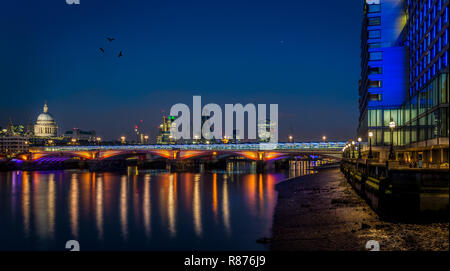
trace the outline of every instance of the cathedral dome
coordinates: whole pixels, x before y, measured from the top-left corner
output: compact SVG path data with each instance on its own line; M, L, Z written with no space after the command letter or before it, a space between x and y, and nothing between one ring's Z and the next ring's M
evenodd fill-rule
M43 113L40 114L37 119L34 129L35 136L42 137L56 137L58 128L54 119L50 113L48 113L48 107L46 103L45 104L43 109Z
M38 116L37 121L37 122L44 121L49 122L53 122L54 120L52 116L50 115L52 114L46 113L42 113Z

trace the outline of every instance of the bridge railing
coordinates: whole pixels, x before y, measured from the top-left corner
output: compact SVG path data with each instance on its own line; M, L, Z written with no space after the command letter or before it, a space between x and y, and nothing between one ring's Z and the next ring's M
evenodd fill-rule
M241 144L190 144L182 145L178 144L168 145L123 145L101 146L57 146L35 147L30 149L33 151L58 152L67 151L84 151L107 150L165 150L180 150L203 151L209 150L214 151L267 151L267 144L261 143L243 143ZM297 151L301 150L334 151L341 151L347 143L343 142L305 142L303 143L280 143L274 144L271 150L276 151L290 151L288 150Z

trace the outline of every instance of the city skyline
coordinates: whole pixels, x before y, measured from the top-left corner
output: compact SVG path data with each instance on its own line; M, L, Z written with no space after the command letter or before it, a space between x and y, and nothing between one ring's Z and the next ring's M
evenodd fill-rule
M25 6L9 2L3 10L2 23L9 26L1 44L5 62L1 70L3 98L0 102L0 126L6 126L11 116L14 123L22 124L33 123L46 99L61 132L75 128L94 130L105 139L116 140L122 135L132 136L134 127L142 121L143 130L154 140L164 111L168 112L173 104L180 103L189 104L193 95L203 95L205 104L211 102L223 105L227 103L279 103L280 141L293 134L296 140L319 140L324 134L331 140L344 140L353 137L357 126L357 84L359 77L359 39L362 3L297 3L283 2L281 6L267 1L255 6L248 2L231 3L214 7L201 1L188 5L181 3L168 4L127 2L126 6L119 1L107 4L103 1L94 1L71 7L60 1L49 1L45 3L31 3ZM346 32L336 33L331 30L324 31L326 25L345 28ZM47 8L41 13L32 12L35 5ZM122 50L124 55L119 59L116 54ZM114 37L115 41L109 42L106 37ZM52 14L52 21L45 18ZM105 49L104 55L98 48Z

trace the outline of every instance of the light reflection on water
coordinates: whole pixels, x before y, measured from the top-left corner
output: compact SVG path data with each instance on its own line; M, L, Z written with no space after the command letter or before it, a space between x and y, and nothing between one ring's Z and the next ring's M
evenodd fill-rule
M259 238L270 235L274 207L276 203L275 184L293 174L308 174L302 169L297 172L260 174L254 173L242 173L245 167L233 165L234 172L190 173L175 173L130 169L125 174L108 172L98 173L77 170L71 171L29 172L0 172L0 250L64 250L65 241L74 239L80 241L82 250L250 250L268 249L255 241Z

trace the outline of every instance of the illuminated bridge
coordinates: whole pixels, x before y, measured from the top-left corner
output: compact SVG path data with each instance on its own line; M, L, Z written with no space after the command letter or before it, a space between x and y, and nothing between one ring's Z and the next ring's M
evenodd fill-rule
M272 144L268 143L236 144L200 144L178 145L129 145L107 146L58 146L32 147L29 154L24 154L19 157L23 160L34 161L42 159L54 159L60 157L78 158L88 160L95 160L118 159L125 157L138 156L141 160L152 158L163 158L171 160L182 160L204 158L214 158L216 159L233 156L237 156L256 161L269 161L279 159L313 155L340 159L342 156L342 150L346 143L344 142L310 142L306 143L278 143Z

